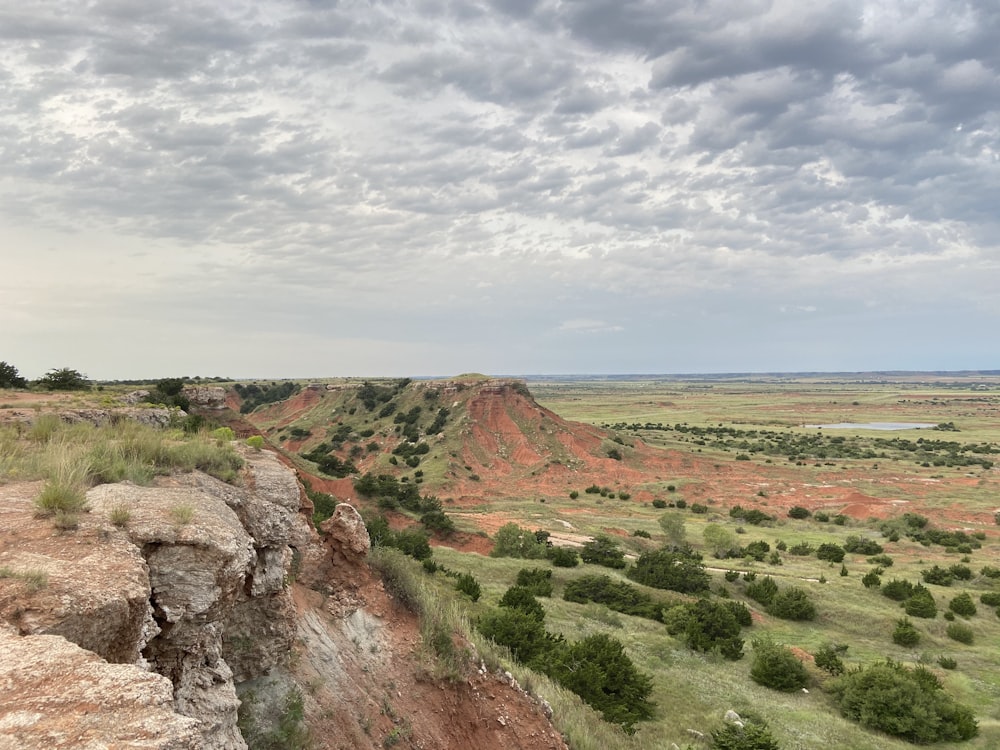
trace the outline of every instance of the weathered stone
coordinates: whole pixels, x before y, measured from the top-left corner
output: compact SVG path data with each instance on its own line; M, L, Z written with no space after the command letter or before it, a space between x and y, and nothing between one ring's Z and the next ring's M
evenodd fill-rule
M189 401L193 405L205 409L220 410L226 408L226 390L220 387L185 385L183 388L183 394Z
M110 664L59 636L18 636L0 629L0 747L4 750L78 750L82 748L110 748L156 750L193 750L205 748L196 720L178 715L173 709L173 688L166 678L131 665Z

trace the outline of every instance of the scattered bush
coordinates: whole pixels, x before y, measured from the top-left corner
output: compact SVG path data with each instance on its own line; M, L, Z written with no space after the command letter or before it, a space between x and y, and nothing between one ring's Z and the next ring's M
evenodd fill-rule
M805 519L811 516L811 511L803 506L794 506L788 510L787 516L795 519Z
M877 569L874 569L863 575L862 582L865 588L878 588L881 583L881 579Z
M844 546L845 551L853 554L874 555L883 553L883 547L873 540L854 535L850 535L845 539Z
M920 633L908 618L903 618L898 620L892 634L892 639L895 644L906 647L911 647L917 644L920 640Z
M545 671L562 686L574 692L601 714L605 721L621 725L626 732L633 732L635 723L652 717L654 705L648 701L653 685L652 678L638 670L627 655L621 642L605 634L596 634L556 650Z
M493 557L510 557L530 559L541 559L546 557L548 548L544 542L539 542L534 533L513 523L508 523L501 527L497 532L494 538L494 547L489 555Z
M750 672L751 678L757 683L773 689L785 692L792 692L802 689L808 683L808 674L802 662L785 646L777 644L766 638L752 640L754 657Z
M906 613L911 616L932 619L936 616L937 610L935 601L930 591L918 583L913 589L911 596L905 600L904 607Z
M834 676L842 675L845 670L845 667L840 655L848 650L846 645L840 645L826 644L817 650L814 656L815 665Z
M969 740L978 733L977 723L970 709L954 701L942 688L941 684L934 675L922 667L910 669L896 662L889 660L853 670L827 684L843 715L869 729L885 732L916 744L929 744L935 742Z
M914 586L906 580L894 579L882 587L881 593L886 597L896 601L904 601L914 594Z
M607 535L599 534L595 538L583 544L580 554L581 559L586 563L596 564L614 569L622 569L626 567L623 550L619 547L617 542Z
M521 586L512 586L506 590L499 603L499 607L510 609L516 609L540 621L544 620L545 614L544 609L528 588Z
M949 604L949 609L957 614L967 617L975 615L977 610L971 596L968 592L963 592L952 599Z
M987 606L1000 606L1000 592L987 592L980 595L980 599L981 603Z
M481 587L477 580L472 575L467 573L459 574L455 587L458 591L470 597L473 602L478 601L481 594Z
M953 622L948 625L946 629L946 633L948 637L958 642L968 645L972 645L974 638L974 633L972 628L967 624L959 622Z
M769 731L767 723L762 719L747 712L740 711L740 723L732 722L728 723L721 729L711 732L712 743L711 750L780 750L780 747Z
M576 549L565 547L554 547L556 546L547 549L547 556L554 566L566 568L575 567L579 564L579 557Z
M938 665L943 669L950 670L954 670L957 666L957 662L954 658L942 656L937 660Z
M925 583L943 586L949 586L953 583L954 577L951 572L936 565L932 567L921 571L921 575Z
M550 597L552 593L553 588L551 580L552 576L552 570L544 568L523 568L518 572L516 580L517 586L523 587L530 591L534 596Z
M804 590L796 587L788 587L780 591L775 595L767 609L770 614L783 619L799 621L813 620L816 616L815 606Z
M759 581L753 580L746 588L746 595L750 598L766 607L771 604L779 589L777 583L769 576L768 576Z
M652 507L659 509L663 509L667 507L667 502L663 499L659 498L655 498L652 502Z
M739 637L741 628L734 613L726 603L717 603L707 599L701 599L686 607L687 613L684 630L686 644L693 650L705 652L718 651L724 658L735 661L742 658L743 640Z
M542 621L517 608L500 608L491 610L481 617L477 624L477 628L482 634L496 643L509 648L514 658L523 663L536 665L540 659L561 643L562 639L547 632Z
M567 582L563 595L564 600L577 603L596 602L604 605L615 611L658 621L663 621L662 603L654 601L651 597L630 584L615 581L607 576L588 575Z
M841 546L834 543L824 543L819 546L816 551L816 557L821 560L824 560L835 563L839 563L843 561L845 555L845 551Z
M662 549L657 551L643 553L627 573L628 577L639 583L657 588L672 590L684 593L696 593L709 590L711 580L700 560L689 552Z

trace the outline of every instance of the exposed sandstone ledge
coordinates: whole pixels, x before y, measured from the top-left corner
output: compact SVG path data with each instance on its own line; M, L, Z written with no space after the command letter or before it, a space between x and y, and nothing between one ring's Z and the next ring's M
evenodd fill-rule
M59 636L21 636L0 629L0 750L84 750L101 748L157 750L199 750L205 746L196 720L178 715L173 708L173 687L168 679L135 666L109 663Z

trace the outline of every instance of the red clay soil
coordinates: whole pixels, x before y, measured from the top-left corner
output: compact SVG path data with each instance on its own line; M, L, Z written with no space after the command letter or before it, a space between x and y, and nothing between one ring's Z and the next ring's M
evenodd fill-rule
M468 662L464 673L447 678L433 675L416 616L389 597L380 581L370 577L356 593L364 608L360 627L348 626L325 609L322 595L296 584L294 594L300 620L311 624L312 628L301 628L295 677L306 689L306 714L315 750L374 750L392 745L413 749L474 748L478 750L567 750L567 746L544 714L544 706L524 692L512 680ZM331 682L329 671L315 668L335 653L337 666L335 682ZM471 652L467 644L456 641L455 648Z

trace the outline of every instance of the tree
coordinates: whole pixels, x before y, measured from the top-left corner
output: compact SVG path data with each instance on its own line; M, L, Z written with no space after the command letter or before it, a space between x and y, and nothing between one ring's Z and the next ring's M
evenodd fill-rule
M711 732L713 750L780 750L780 747L771 734L765 720L750 713L741 711L739 722L727 723L722 729Z
M977 610L973 600L968 592L963 592L952 599L949 605L949 609L957 614L967 617L975 615Z
M918 583L913 589L912 595L905 600L904 607L907 614L911 616L932 619L936 617L937 608L933 596L928 589Z
M740 625L732 610L725 604L716 603L706 599L700 599L687 607L688 615L685 626L685 640L689 648L696 651L709 652L716 649L727 659L735 661L742 658L743 641L740 637Z
M896 662L889 660L854 670L832 681L828 685L843 715L867 728L885 732L916 744L930 744L935 742L968 740L978 735L978 725L971 710L957 702L943 691L941 684L933 674L922 667L910 669Z
M669 512L661 515L658 521L668 540L673 546L681 546L685 541L685 533L684 518L682 514L675 512Z
M544 609L528 588L516 585L508 588L500 600L499 607L510 609L516 609L540 621L544 621L545 613Z
M91 383L87 377L76 370L68 368L62 368L51 370L36 382L42 388L50 391L61 390L90 390Z
M501 527L494 537L494 547L489 555L493 557L509 557L539 559L546 557L547 545L538 541L534 533L513 523L508 523Z
M900 646L909 647L916 645L920 639L920 633L908 618L903 618L898 620L892 635L893 642Z
M26 379L20 376L17 368L10 364L4 361L0 361L0 388L26 388L28 384Z
M789 587L777 592L767 610L770 614L783 619L801 621L815 619L816 614L815 606L804 590L796 587Z
M547 632L542 621L520 609L512 608L501 608L492 610L482 617L476 626L480 632L498 644L509 648L514 658L523 663L527 664L551 651L562 639Z
M712 551L716 557L721 558L727 557L731 551L737 548L736 539L735 535L722 525L710 523L706 525L702 535L705 543Z
M580 555L583 562L596 564L615 569L625 568L624 552L613 539L606 535L598 534L595 538L583 544Z
M656 551L643 553L627 573L628 577L639 583L657 588L672 590L684 593L695 593L708 590L710 586L710 577L699 560L684 552L663 549Z
M635 723L652 717L654 705L648 700L653 685L652 678L638 670L625 652L623 643L605 634L595 634L556 651L546 670L549 675L564 687L574 692L601 714L606 721L622 725L627 732L633 732Z
M759 684L784 692L791 692L802 689L808 682L808 673L802 663L788 647L773 642L766 638L760 638L753 641L754 658L750 674L752 679Z
M456 589L470 597L473 602L478 601L481 594L481 587L477 580L469 573L460 574L456 582Z

